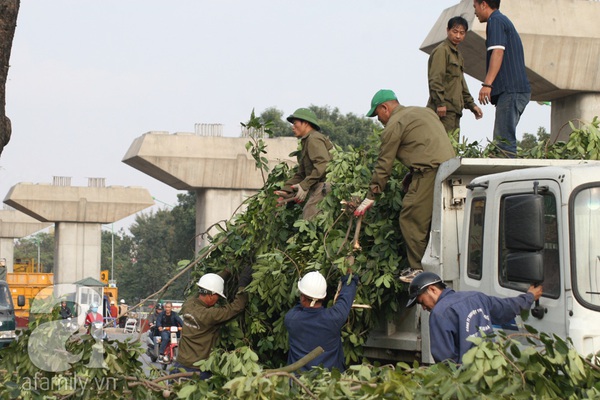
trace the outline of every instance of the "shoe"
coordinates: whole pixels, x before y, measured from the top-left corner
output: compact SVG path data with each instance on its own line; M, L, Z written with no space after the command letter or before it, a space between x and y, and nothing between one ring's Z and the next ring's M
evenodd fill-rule
M423 270L414 269L410 268L405 268L401 273L399 277L399 280L406 283L411 283L414 278L423 272Z

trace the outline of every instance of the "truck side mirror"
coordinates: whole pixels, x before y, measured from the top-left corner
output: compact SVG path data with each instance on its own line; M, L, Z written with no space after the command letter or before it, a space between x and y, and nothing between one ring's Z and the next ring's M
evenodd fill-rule
M505 246L510 252L519 251L539 251L544 249L544 209L543 196L535 194L525 194L506 197L504 204L504 220Z
M541 252L519 252L508 254L506 258L506 268L508 281L530 283L540 283L544 281L543 256Z
M19 307L24 307L25 305L25 296L23 295L18 295L17 299L17 303Z

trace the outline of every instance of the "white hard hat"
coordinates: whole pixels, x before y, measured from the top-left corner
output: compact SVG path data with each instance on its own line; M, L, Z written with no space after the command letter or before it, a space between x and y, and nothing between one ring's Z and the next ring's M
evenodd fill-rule
M126 300L122 299L121 298L120 303L124 304L126 302L124 301Z
M321 273L316 271L313 271L306 274L298 283L298 288L301 293L311 298L316 299L322 299L326 297L327 288L327 284L325 279Z
M196 285L201 288L213 292L226 299L226 297L223 293L224 289L224 281L222 277L216 274L212 273L207 273L200 278Z

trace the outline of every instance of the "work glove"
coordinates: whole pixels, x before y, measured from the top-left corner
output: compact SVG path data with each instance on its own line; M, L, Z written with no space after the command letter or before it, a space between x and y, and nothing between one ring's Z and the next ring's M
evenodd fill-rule
M357 217L364 215L369 208L374 204L375 200L370 200L372 199L365 198L354 212L354 216Z
M296 202L297 203L302 203L306 198L308 192L303 189L299 184L297 184L290 186L295 190L297 190L297 193L294 199Z
M253 270L251 265L247 265L243 270L240 275L239 278L239 287L245 287L249 285L251 283L252 279Z
M289 193L285 191L281 190L277 190L273 192L275 193L273 194L278 195L276 207L286 206L286 205L289 201L289 200L292 195Z

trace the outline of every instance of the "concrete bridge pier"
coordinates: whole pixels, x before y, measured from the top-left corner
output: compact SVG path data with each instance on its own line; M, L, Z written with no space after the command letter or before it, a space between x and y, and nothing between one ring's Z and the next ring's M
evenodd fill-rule
M134 140L122 161L127 164L179 190L197 191L196 208L196 252L206 244L205 240L200 236L213 224L221 220L228 220L237 211L244 210L239 207L244 200L258 191L264 185L260 171L256 169L254 160L245 147L250 138L240 138L205 136L189 133L149 132ZM267 145L265 157L269 160L270 168L283 161L293 165L297 160L288 155L298 148L298 140L292 137L284 138L263 138Z
M101 245L101 225L115 222L153 205L154 201L146 188L117 186L105 187L103 179L99 183L97 178L91 178L89 183L95 186L81 187L70 186L70 179L65 186L65 180L56 185L20 183L12 187L3 202L40 221L56 223L55 236L56 243L55 252L54 283L73 283L89 277L99 280L101 267L100 263Z

